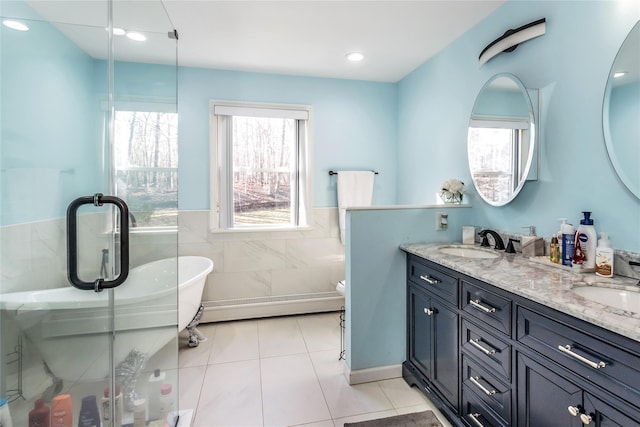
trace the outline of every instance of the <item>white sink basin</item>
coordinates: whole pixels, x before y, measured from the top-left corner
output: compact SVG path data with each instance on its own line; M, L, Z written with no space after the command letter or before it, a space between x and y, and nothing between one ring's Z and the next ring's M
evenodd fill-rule
M614 307L619 309L636 313L640 313L640 292L611 288L591 286L573 288L572 291L585 298L602 304Z
M445 254L459 257L479 259L492 259L500 257L500 254L490 250L469 246L446 246L438 248L438 252Z

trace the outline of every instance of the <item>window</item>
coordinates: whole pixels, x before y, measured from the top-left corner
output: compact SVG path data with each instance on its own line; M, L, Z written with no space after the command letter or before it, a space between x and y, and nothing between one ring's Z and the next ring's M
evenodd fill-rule
M211 221L212 229L294 228L308 225L308 143L309 107L234 103L211 101Z
M133 216L130 220L135 227L165 227L177 225L177 200L178 190L177 186L178 158L177 126L178 116L176 112L152 111L163 109L147 105L136 108L132 105L117 106L114 121L114 155L116 195L126 201Z

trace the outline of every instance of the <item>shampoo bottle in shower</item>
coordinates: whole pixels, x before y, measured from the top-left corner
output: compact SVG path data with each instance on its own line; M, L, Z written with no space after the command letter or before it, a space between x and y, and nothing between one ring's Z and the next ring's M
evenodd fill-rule
M96 396L91 395L83 398L82 400L78 423L78 427L101 427L101 423L100 416L96 399Z
M148 399L148 416L149 420L156 420L160 418L160 402L161 388L165 381L166 373L156 369L150 376L148 382L148 391L147 395Z
M173 404L172 388L171 384L164 384L161 386L160 397L160 403L159 407L160 419L166 421L169 414L173 411L174 403Z
M120 387L116 385L114 398L115 418L113 421L111 418L111 409L110 390L108 387L104 389L104 394L102 400L102 427L122 427L122 394L120 391Z
M34 404L34 408L29 412L29 416L28 427L49 427L50 423L50 409L45 404L44 399L37 399Z
M51 418L50 427L73 427L73 416L71 396L68 394L62 394L54 397L51 404Z

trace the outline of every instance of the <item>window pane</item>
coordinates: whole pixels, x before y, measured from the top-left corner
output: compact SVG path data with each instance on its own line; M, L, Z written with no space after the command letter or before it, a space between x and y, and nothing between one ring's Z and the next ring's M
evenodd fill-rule
M128 203L131 212L135 215L137 226L177 226L177 176L178 156L177 133L177 113L126 111L115 111L115 124L114 145L116 172L116 194Z
M514 179L514 161L513 157L514 139L513 130L509 129L489 128L471 128L469 130L469 163L476 184L484 195L491 200L496 201L506 200L512 194Z
M232 130L233 174L233 184L234 226L279 225L293 225L292 205L292 177L295 171L296 123L294 119L247 117L234 116Z

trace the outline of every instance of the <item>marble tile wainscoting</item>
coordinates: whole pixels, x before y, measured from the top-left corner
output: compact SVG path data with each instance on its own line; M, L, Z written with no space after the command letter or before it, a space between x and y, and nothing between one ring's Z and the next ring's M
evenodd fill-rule
M339 233L337 208L314 208L311 227L298 230L250 231L233 231L211 232L209 228L209 211L179 211L179 255L198 255L208 257L214 261L214 270L208 277L203 297L205 308L203 322L240 319L244 318L338 310L344 303L344 298L335 291L336 283L345 278L344 249L339 240Z

